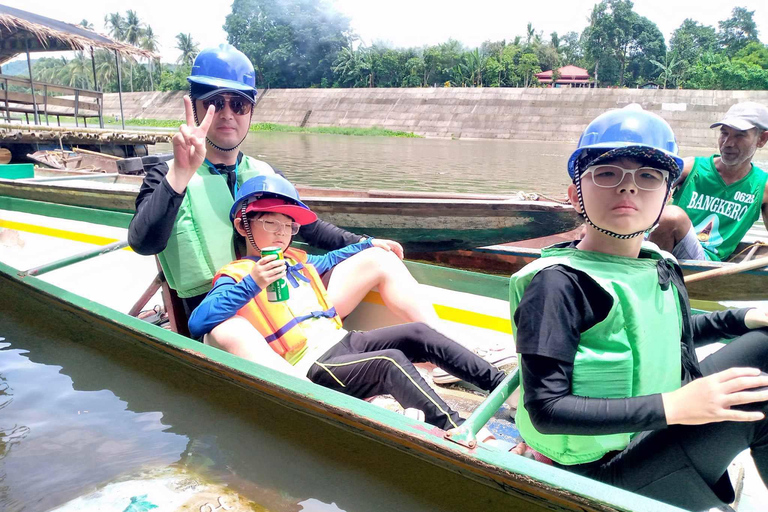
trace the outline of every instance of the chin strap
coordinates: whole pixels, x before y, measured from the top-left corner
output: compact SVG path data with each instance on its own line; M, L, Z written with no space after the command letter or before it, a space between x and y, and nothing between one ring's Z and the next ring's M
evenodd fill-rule
M581 211L580 215L584 218L586 223L599 232L618 239L630 239L641 235L649 231L653 231L657 226L663 212L664 206L668 200L671 189L671 184L668 180L666 196L661 209L656 219L649 228L629 234L621 234L599 227L593 223L587 214L583 199L581 187L581 172L576 172L574 179L574 183L577 190L577 194Z
M247 201L243 201L241 209L241 219L243 227L246 232L248 241L256 250L260 252L260 248L256 245L246 214L246 210L248 202Z
M210 138L206 137L207 143L217 150L224 152L228 152L236 150L244 141L248 134L248 130L246 133L238 144L231 148L223 148L214 143ZM192 105L195 123L199 126L200 122L198 118L198 114L196 108L196 100L190 96L191 101ZM249 123L250 128L250 121L252 120L253 112L252 108Z

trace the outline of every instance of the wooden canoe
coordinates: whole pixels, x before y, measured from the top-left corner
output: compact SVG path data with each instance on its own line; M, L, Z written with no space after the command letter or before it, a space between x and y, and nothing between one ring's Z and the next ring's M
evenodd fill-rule
M453 194L383 191L377 190L361 191L298 186L301 197L322 219L352 232L400 241L408 251L428 252L467 249L502 242L521 240L550 235L575 228L581 221L570 206L536 196L524 197L476 194ZM100 175L76 170L71 171L37 168L35 179L12 181L0 179L0 194L11 197L120 212L134 212L136 197L142 178L108 173Z
M417 252L408 254L412 259L469 270L479 270L500 275L511 275L527 264L540 257L540 249L553 244L577 239L581 228L572 231L534 239L480 247L470 250L449 251L438 253ZM689 284L687 288L692 299L703 301L745 301L768 300L768 266L742 273ZM734 252L734 256L726 262L681 260L680 264L685 275L721 268L727 268L747 258L752 259L768 256L768 234L761 225L757 225L747 235Z
M55 255L71 254L78 244L104 245L124 235L130 213L95 210L0 196L0 242L7 248L0 253L0 312L11 315L30 329L46 329L50 339L76 340L105 353L133 351L141 361L159 360L168 372L194 372L202 385L236 395L238 404L250 402L292 422L297 438L287 440L309 449L312 444L324 446L316 454L328 454L327 446L344 451L344 462L350 471L367 471L372 456L406 468L419 467L415 491L435 509L449 509L455 506L440 496L465 496L461 510L602 511L670 511L678 509L482 444L467 446L450 441L443 430L225 353L125 314L109 305L143 287L151 276L143 262L151 262L125 249L37 277L21 277L19 272ZM430 289L439 316L476 337L510 336L506 278L420 264L408 263L416 279ZM369 328L390 323L376 294L371 294L346 322L349 328ZM187 414L185 395L169 387L167 394L157 393L149 410L161 410L171 423L175 414ZM205 422L214 432L202 428L195 436L213 436L228 444L224 418ZM119 384L119 395L131 405L132 389L137 389L134 381ZM240 446L234 436L226 450L259 453L254 447ZM111 290L101 301L92 298ZM228 413L239 416L241 406ZM44 254L39 247L51 248Z
M70 151L54 150L41 150L26 156L35 163L45 168L96 173L118 173L117 162L122 158L102 153L79 149L74 149Z

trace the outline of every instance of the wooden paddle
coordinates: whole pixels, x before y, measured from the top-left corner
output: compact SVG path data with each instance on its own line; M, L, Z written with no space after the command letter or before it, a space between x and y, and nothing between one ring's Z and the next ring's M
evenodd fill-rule
M748 261L744 261L737 264L688 275L684 279L686 284L688 284L712 278L725 276L735 274L768 266L768 256Z

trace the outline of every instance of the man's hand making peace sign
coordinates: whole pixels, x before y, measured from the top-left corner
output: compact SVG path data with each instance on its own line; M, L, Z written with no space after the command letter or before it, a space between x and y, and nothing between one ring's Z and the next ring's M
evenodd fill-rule
M215 114L215 107L211 104L198 127L195 123L191 101L188 96L184 96L184 102L186 118L186 124L182 124L172 140L174 158L166 177L167 181L176 192L180 194L184 192L189 182L197 170L204 162L206 155L206 138Z

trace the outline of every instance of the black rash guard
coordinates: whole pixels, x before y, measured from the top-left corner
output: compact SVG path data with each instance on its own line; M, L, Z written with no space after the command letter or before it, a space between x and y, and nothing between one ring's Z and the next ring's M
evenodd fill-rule
M140 255L153 255L162 252L166 246L184 195L176 193L165 178L169 169L167 163L161 162L148 169L136 200L136 212L129 226L128 241L132 249ZM334 250L360 241L361 236L346 231L322 220L301 227L298 236L312 246L327 250ZM235 174L235 166L216 165L217 170L226 178L230 191L234 192ZM238 163L243 159L242 151L238 156ZM281 171L273 167L278 174L285 177Z
M571 394L572 375L580 334L606 318L613 300L598 284L585 273L562 265L554 265L539 272L530 282L514 315L517 332L516 340L525 392L525 406L536 429L545 434L596 435L656 430L667 426L660 394L621 399L606 399L579 397ZM750 331L743 322L748 308L692 316L693 339L695 346L701 346L742 335Z

